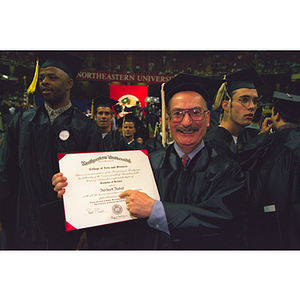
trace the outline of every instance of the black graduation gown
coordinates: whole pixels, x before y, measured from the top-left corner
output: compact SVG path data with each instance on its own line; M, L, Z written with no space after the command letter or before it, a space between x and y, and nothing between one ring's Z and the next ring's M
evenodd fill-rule
M104 142L106 147L106 151L115 151L128 150L128 144L126 139L117 132L113 130L111 130L105 135L104 140Z
M128 150L140 150L142 146L135 140L129 144L128 145Z
M239 159L243 170L248 178L250 195L249 222L247 226L247 237L250 249L300 249L300 131L293 129L284 129L271 134L262 134L250 141L246 147L239 152Z
M237 155L237 146L234 141L232 136L228 130L222 127L218 126L213 128L209 131L207 133L204 138L205 142L209 141L210 143L215 149L218 153L224 154L231 158L232 158L236 159Z
M246 146L249 141L254 138L259 134L261 130L257 128L246 127L239 133L238 138L238 149L240 149Z
M140 136L141 137L142 137L144 141L148 140L149 138L149 131L148 124L146 127L145 123L146 124L144 120L141 120L142 124L142 126L138 126L137 131L135 135L136 138Z
M135 237L136 230L137 226L140 227L139 223L140 224L144 223L144 220L134 220L130 221L123 222L98 226L86 229L88 248L90 250L115 250L138 249L139 247L138 242ZM118 133L114 131L110 131L104 138L105 143L107 151L133 150L137 149L129 149L128 144L126 139ZM134 147L139 144L135 141L133 143Z
M43 104L42 106L18 113L11 122L0 150L0 219L7 234L10 249L63 249L76 247L80 232L65 233L64 217L62 200L57 200L51 181L52 176L59 171L57 154L67 152L103 151L104 147L101 131L97 124L72 107L56 118L52 126L50 125L49 116ZM62 131L69 132L69 137L66 141L59 138Z
M214 110L210 110L210 125L207 129L207 133L208 132L214 128L218 127L220 119L220 114L219 112Z
M244 247L244 237L243 233L246 198L245 178L237 162L221 155L217 155L212 148L205 146L190 162L185 172L183 168L181 161L172 144L166 149L160 150L149 155L154 174L162 202L164 207L171 236L168 243L168 235L164 233L158 233L157 248L186 249L238 249Z
M162 144L162 138L160 134L159 133L156 137L148 139L148 140L143 143L141 149L146 149L148 153L149 154L156 151L164 148Z

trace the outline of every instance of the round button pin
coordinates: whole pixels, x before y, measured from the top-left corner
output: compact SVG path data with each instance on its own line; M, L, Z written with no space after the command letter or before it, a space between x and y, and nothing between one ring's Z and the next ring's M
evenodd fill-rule
M70 134L67 130L63 130L65 131L61 131L59 135L59 138L63 141L67 140L69 138Z

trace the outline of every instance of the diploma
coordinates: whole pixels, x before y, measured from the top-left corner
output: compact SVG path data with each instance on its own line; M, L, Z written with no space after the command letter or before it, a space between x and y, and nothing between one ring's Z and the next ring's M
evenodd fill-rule
M119 222L132 220L133 218L127 209L125 200L118 197L119 194L128 189L141 191L147 194L155 200L160 200L158 191L146 150L132 150L128 151L115 151L103 152L81 153L64 153L58 155L60 170L67 179L68 183L63 199L65 215L66 227L67 231L86 228Z

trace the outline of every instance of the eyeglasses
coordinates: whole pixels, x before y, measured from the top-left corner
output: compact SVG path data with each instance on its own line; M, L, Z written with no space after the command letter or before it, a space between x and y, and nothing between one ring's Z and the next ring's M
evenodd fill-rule
M261 96L260 98L256 98L252 100L252 99L249 97L242 97L237 100L241 103L241 105L245 107L249 107L251 102L252 101L253 103L257 108L260 107L261 103Z
M169 115L170 115L171 122L181 122L183 119L186 113L188 113L188 114L192 120L196 121L200 121L203 120L204 116L204 114L209 110L205 110L201 108L191 108L193 109L189 109L183 110L184 109L179 110L175 110L171 111Z

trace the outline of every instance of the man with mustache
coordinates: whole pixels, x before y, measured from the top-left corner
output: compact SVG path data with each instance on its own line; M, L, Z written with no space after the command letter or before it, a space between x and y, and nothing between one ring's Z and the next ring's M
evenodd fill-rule
M250 67L227 76L224 82L221 86L216 95L213 108L218 109L221 105L223 117L218 127L216 127L209 131L205 137L206 142L207 140L214 141L215 145L220 144L219 151L224 152L226 151L228 155L235 158L237 154L237 141L238 135L246 126L250 125L256 110L260 105L261 101L258 93L257 88L265 84L257 72L254 67Z
M57 153L62 153L96 151L104 151L104 146L100 129L95 122L71 105L70 92L83 60L65 52L41 52L39 58L41 69L37 67L34 78L38 79L39 87L45 102L43 105L18 113L11 122L0 150L0 219L7 238L7 249L76 249L81 232L66 233L62 200L57 198L51 185L51 179L54 173L59 172ZM37 82L36 80L32 83L34 93Z
M244 239L243 230L244 226L245 189L245 178L237 162L225 156L217 154L215 150L204 142L203 138L209 125L210 117L206 102L209 98L208 90L221 84L221 80L200 77L187 74L179 74L164 85L162 96L166 93L166 103L169 116L168 125L175 142L164 149L151 153L149 157L159 192L161 201L150 198L147 194L134 190L134 183L131 190L125 191L118 196L124 199L131 214L144 222L140 224L136 234L137 240L137 247L150 249L239 249L244 247ZM67 184L66 179L58 175L53 176L53 184L59 196L64 194L64 188Z

